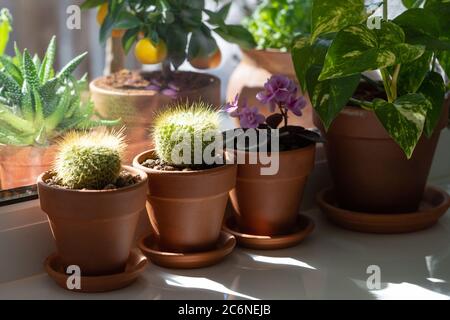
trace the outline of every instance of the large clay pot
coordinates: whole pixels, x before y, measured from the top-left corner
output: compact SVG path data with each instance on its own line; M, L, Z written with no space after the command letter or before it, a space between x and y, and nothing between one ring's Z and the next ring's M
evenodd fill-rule
M210 104L218 108L221 104L220 79L212 75L189 72L187 73L193 77L202 84L199 88L181 90L176 100L152 90L127 90L108 88L100 85L104 79L98 78L90 83L90 89L95 108L101 117L108 119L113 119L122 118L122 123L126 128L125 132L128 144L128 148L124 157L124 161L131 164L134 156L152 146L149 136L154 117L157 111L164 107L174 103L178 100L185 101L197 101L201 100ZM151 77L152 73L147 73L146 76Z
M171 252L197 252L212 249L218 241L225 212L229 191L235 186L237 165L225 165L211 169L195 171L162 171L146 168L141 165L145 160L156 157L153 151L147 151L137 156L133 162L134 167L141 169L148 174L148 182L149 188L147 208L151 224L156 234L159 246Z
M41 173L50 169L51 168L56 150L55 143L47 147L29 146L18 146L0 145L0 189L4 190L9 189L32 185L36 184L36 179Z
M251 164L246 159L245 164L238 164L236 187L230 193L232 206L241 230L250 234L269 236L287 234L295 225L307 179L314 166L315 154L315 143L306 147L279 153L279 171L274 175L261 175L261 168L267 166L259 164ZM249 154L245 152L245 158L249 159Z
M360 212L381 213L395 212L400 213L416 211L422 198L436 147L441 131L445 126L448 115L448 106L445 106L443 112L441 120L430 139L422 136L414 151L412 157L408 160L402 150L389 135L373 112L356 107L347 107L343 109L326 133L326 148L328 161L337 196L337 201L342 208ZM317 118L318 126L324 129Z
M37 183L41 208L47 214L56 244L58 254L65 266L76 265L80 267L82 275L92 276L113 274L123 271L130 253L140 212L145 209L147 189L147 175L143 172L131 167L123 167L128 171L141 177L141 181L131 186L113 190L71 190L50 186L44 182L51 177L51 173L47 172L39 176Z
M266 116L270 115L269 107L260 103L256 98L256 94L263 90L263 85L271 76L280 74L288 77L297 82L295 71L290 52L283 52L274 49L266 50L260 50L254 49L248 50L242 49L243 56L241 62L233 72L228 83L227 97L227 101L233 101L236 94L240 94L240 104L245 100L252 106L257 106L262 114ZM314 127L312 108L308 98L308 105L303 111L303 116L300 118L290 113L289 124L302 126L308 128Z

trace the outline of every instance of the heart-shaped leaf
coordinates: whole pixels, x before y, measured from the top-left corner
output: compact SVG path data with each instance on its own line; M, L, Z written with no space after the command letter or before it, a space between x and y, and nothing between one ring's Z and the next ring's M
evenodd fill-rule
M422 93L431 103L431 109L427 113L424 130L427 137L431 137L440 119L444 103L445 92L446 90L444 81L441 75L435 72L430 71L426 76L419 89L418 92Z
M413 61L401 65L398 81L398 90L401 95L409 93L416 93L426 76L430 69L432 55L432 51L426 51L421 57Z
M329 128L332 122L339 113L346 105L356 90L360 81L360 74L352 75L348 77L318 81L318 78L321 72L321 67L313 66L308 70L307 81L308 92L312 104L318 114L324 125L325 129Z
M283 120L283 116L280 114L278 112L267 117L266 120L267 125L271 128L274 129L278 128L278 127Z
M319 35L331 33L338 31L346 26L361 23L367 18L365 11L364 0L341 0L337 1L323 0L313 0L312 17L312 30L311 41L314 41Z
M375 99L373 102L374 109L377 116L381 123L392 138L399 145L406 155L408 159L412 156L414 149L422 134L424 128L425 120L427 113L432 107L430 102L420 93L403 95L392 103L390 103L382 99Z
M424 46L403 43L404 37L403 30L391 22L383 22L380 29L371 30L364 24L350 26L343 29L337 34L326 56L323 70L318 80L323 80L347 76L367 71L374 70L412 61L418 58L426 51Z

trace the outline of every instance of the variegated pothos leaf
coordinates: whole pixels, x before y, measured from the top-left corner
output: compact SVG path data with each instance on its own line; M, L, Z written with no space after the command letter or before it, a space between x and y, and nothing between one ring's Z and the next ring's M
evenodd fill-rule
M373 102L374 109L377 116L381 123L392 138L401 148L404 152L409 160L412 156L413 152L423 132L427 112L431 109L431 102L425 98L425 96L419 93L403 95L392 103L390 103L382 99L375 99Z

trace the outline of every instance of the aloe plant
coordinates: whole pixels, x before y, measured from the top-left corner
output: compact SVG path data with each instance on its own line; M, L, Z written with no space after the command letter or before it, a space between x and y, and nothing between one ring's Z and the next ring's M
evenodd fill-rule
M53 36L43 60L36 55L32 58L26 48L23 53L15 46L16 58L0 56L0 63L4 66L0 71L0 143L10 145L45 145L62 133L71 129L85 129L97 126L109 125L117 125L119 120L94 120L94 106L92 101L83 102L81 98L81 92L87 85L87 75L83 76L79 81L72 74L88 53L83 53L72 60L66 66L56 73L53 67L56 50L56 40Z

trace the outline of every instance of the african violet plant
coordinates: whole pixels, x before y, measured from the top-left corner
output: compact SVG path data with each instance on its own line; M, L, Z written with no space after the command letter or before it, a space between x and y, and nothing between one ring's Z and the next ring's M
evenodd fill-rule
M321 137L316 133L299 126L294 126L288 125L288 119L290 113L300 117L307 103L305 98L299 94L299 89L295 82L284 75L273 75L264 85L264 91L259 92L256 97L261 103L269 106L271 112L279 111L266 118L260 113L258 107L250 107L245 100L242 105L239 105L239 96L237 95L234 101L226 104L223 109L232 117L239 118L241 128L246 129L266 129L273 130L277 129L282 122L283 126L279 129L280 133L280 147L283 151L297 148L301 146L303 142L322 142Z
M445 92L444 80L435 69L437 60L449 74L450 24L450 3L446 0L420 1L403 1L411 8L414 4L422 4L424 8L413 7L391 21L387 19L387 0L383 4L383 19L378 27L367 22L369 15L365 9L364 0L344 0L332 3L326 0L314 0L312 10L312 28L310 36L302 36L297 39L293 48L293 58L298 78L304 91L308 92L314 107L321 118L325 127L329 127L335 117L350 100L363 108L372 110L390 135L403 150L409 159L412 155L415 147L423 132L428 138L432 135L441 114ZM371 101L363 101L352 98L361 78L368 79L363 72L377 70L383 81L374 84L383 89L387 99L376 98Z
M88 53L82 54L71 61L57 73L53 68L56 50L56 40L53 36L42 62L36 54L33 59L26 49L22 54L16 46L16 56L12 58L0 56L0 62L4 65L0 72L0 144L13 145L45 145L63 132L72 129L84 129L104 125L117 125L119 121L93 120L94 107L92 102L83 103L81 97L81 90L86 87L86 75L80 80L75 79L72 74Z
M85 10L107 4L108 8L106 16L102 22L100 33L100 40L103 44L114 30L121 29L125 31L122 40L124 50L128 53L136 42L136 56L144 63L163 63L163 73L167 79L171 74L171 65L176 69L187 59L191 62L196 59L213 59L215 54L220 53L216 41L213 37L214 32L227 41L233 42L247 48L255 46L254 40L250 33L242 26L225 24L225 20L229 12L231 2L225 5L216 11L206 9L204 0L191 0L187 1L173 0L86 0L82 6Z
M312 0L263 0L258 6L251 16L245 20L243 24L250 32L253 36L257 44L257 49L279 49L285 51L290 49L294 37L305 33L309 33L311 21L310 12L312 4Z

